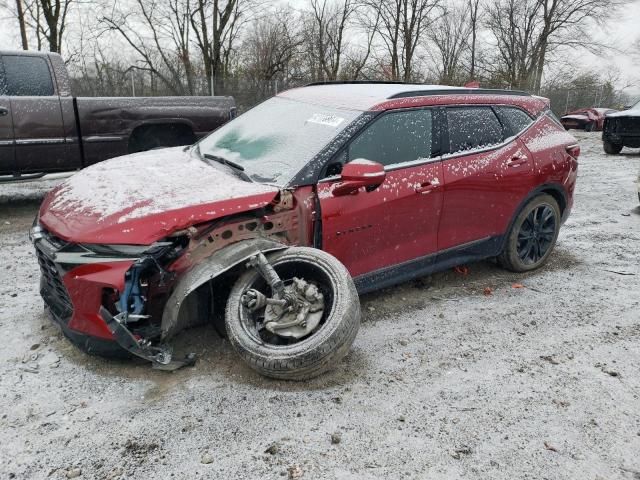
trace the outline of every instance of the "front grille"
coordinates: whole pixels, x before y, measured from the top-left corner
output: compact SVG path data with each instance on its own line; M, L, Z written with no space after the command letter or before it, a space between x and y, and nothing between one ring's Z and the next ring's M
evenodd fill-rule
M608 133L614 133L622 135L640 135L640 118L626 117L615 117L606 119L605 130Z
M47 306L51 311L57 320L67 323L72 315L73 309L72 303L67 290L64 285L60 274L56 265L36 244L36 252L41 272L41 294Z

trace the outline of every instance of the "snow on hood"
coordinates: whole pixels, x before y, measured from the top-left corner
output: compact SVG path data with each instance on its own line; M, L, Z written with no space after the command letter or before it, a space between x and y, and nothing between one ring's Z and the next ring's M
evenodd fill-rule
M278 191L277 187L244 181L222 167L210 165L193 156L181 146L119 157L89 167L72 176L47 195L40 209L40 221L48 229L63 239L80 243L114 243L149 244L174 231L209 220L265 206L273 199Z

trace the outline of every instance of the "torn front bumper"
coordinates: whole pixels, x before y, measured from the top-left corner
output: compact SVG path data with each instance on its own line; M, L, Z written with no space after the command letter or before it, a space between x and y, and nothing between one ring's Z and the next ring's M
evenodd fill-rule
M145 251L158 246L118 246L118 251L108 246L97 246L92 250L89 246L72 244L57 237L35 224L30 233L30 237L34 246L41 272L40 292L47 310L54 321L59 324L67 337L75 344L88 353L110 356L130 356L131 351L118 340L101 314L101 310L106 308L114 312L121 292L125 291L127 273L137 260L136 256Z
M284 244L265 238L255 238L227 245L178 274L165 270L172 260L182 255L180 249L170 242L159 242L151 246L74 245L57 238L35 224L30 235L35 248L41 271L41 294L48 310L70 340L87 352L112 356L134 355L152 362L155 367L171 370L194 362L193 355L177 361L173 360L171 349L164 342L185 326L185 316L181 308L187 297L199 287L261 251L271 251L286 248Z
M58 254L69 244L41 230L31 234L41 272L40 285L40 293L44 301L45 307L51 317L62 329L65 335L75 344L88 353L110 356L128 356L127 352L115 342L112 334L99 314L106 292L120 291L124 283L124 275L134 260L99 263L72 263L72 257Z

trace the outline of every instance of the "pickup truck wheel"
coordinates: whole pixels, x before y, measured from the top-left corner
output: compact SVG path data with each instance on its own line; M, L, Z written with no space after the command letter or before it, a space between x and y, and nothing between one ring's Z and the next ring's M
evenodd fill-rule
M608 141L604 140L603 142L603 146L605 153L610 154L616 154L616 155L620 153L624 145L612 143Z
M360 322L360 308L359 299L352 279L345 267L334 257L318 249L302 247L293 247L268 256L268 261L284 284L284 298L303 300L290 309L279 306L273 302L281 302L261 274L252 268L240 276L232 288L227 302L225 320L228 337L234 348L250 367L267 377L290 380L306 380L321 374L336 365L348 352L356 336ZM246 298L251 295L261 298L261 302L251 305Z
M592 132L594 129L594 122L588 122L585 126L584 128L585 132Z
M509 270L516 272L524 272L536 269L543 265L547 260L555 245L559 231L561 215L558 204L552 196L544 194L532 199L517 216L507 237L505 246L502 252L497 258L500 265Z

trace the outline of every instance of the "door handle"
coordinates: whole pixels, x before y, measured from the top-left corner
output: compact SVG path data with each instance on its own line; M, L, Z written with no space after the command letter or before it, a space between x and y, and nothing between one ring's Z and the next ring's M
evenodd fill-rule
M8 109L4 107L0 107L0 116L4 116L8 115L9 111Z
M434 190L440 186L439 178L435 178L428 182L422 183L418 186L415 189L416 193L425 194L427 194Z
M517 156L514 156L509 160L506 163L508 167L516 167L524 164L528 162L528 158L525 156L515 155Z

